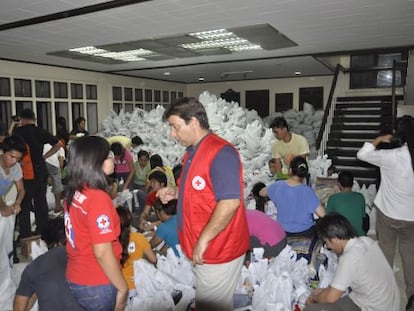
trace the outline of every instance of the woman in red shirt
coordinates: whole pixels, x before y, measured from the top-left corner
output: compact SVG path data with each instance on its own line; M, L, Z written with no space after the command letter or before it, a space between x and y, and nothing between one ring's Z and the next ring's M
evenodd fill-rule
M66 246L68 257L66 276L69 286L78 303L86 310L113 311L121 311L125 307L128 291L128 286L121 272L120 259L122 248L118 240L120 232L120 221L111 199L107 191L108 186L107 177L114 169L114 156L106 140L97 136L85 136L74 141L69 149L68 160L68 182L66 190L65 215L65 225L67 240Z

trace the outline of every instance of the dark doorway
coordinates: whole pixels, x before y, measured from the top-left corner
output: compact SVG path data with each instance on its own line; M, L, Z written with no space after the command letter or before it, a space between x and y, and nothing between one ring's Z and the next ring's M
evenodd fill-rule
M236 102L240 104L240 92L237 92L232 89L229 89L225 92L220 94L220 97L228 102Z
M299 110L303 110L303 106L304 102L306 102L310 104L314 107L315 110L319 110L323 109L323 87L310 87L308 88L299 88Z
M269 90L256 90L252 91L246 91L246 108L250 110L254 109L258 112L259 116L263 118L269 115Z

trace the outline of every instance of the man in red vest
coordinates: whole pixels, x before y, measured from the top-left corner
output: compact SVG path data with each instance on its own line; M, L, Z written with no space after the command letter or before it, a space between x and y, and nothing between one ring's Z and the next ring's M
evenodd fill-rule
M210 310L233 311L233 296L243 263L245 254L249 247L249 234L244 206L242 166L238 152L231 144L210 131L206 110L196 98L182 98L168 108L164 114L164 118L170 126L170 135L182 145L187 148L182 164L183 165L177 188L166 187L158 191L158 195L164 203L172 199L178 199L177 208L177 222L180 245L185 254L193 263L193 268L196 278L196 311Z

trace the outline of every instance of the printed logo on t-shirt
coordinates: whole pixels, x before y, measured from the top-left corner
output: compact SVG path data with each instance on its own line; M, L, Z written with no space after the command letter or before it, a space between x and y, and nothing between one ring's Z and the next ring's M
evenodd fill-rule
M131 241L130 243L129 241L128 248L128 252L129 254L134 253L136 249L135 242Z
M97 226L100 231L101 231L100 234L104 234L112 231L109 229L110 225L110 219L107 215L103 214L99 216L98 216L96 220Z
M206 184L205 180L200 176L195 176L192 180L192 185L194 189L199 190L203 190L205 188Z
M71 246L73 248L75 248L74 235L74 231L71 223L70 216L68 212L65 212L64 216L65 230L66 237L67 241Z

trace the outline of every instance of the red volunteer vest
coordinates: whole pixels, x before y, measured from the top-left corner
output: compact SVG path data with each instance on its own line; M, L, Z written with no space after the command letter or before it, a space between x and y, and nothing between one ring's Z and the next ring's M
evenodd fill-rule
M217 204L209 171L213 160L218 152L226 145L231 145L227 142L214 134L209 134L201 143L193 159L187 175L184 187L182 206L183 210L183 229L178 231L181 247L190 260L193 256L193 250L200 234L210 218ZM225 263L239 257L247 251L250 245L248 227L245 214L243 190L244 186L242 174L242 167L239 163L241 196L240 205L235 214L225 229L221 232L210 242L206 251L203 257L205 263L212 264ZM183 160L183 165L187 160L189 155L186 153Z

